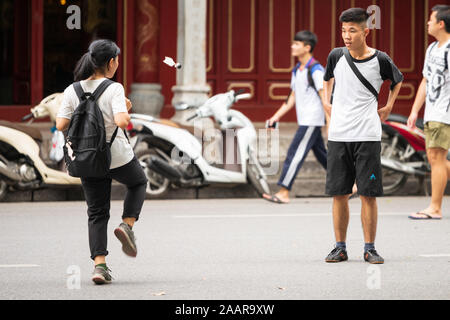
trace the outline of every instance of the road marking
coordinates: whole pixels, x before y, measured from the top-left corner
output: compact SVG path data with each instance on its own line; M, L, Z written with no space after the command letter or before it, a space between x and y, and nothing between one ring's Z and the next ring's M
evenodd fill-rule
M441 257L450 257L450 254L431 254L429 255L420 255L420 257L430 258Z
M323 216L331 216L331 214L253 214L255 215L247 214L249 215L244 214L240 215L234 214L228 214L226 215L193 215L177 216L173 216L173 218L180 219L191 219L214 218L253 218L276 217L311 217L318 216L316 217Z
M16 265L0 265L0 268L31 268L40 267L39 265L27 264L18 264Z
M330 217L333 215L330 213L303 213L301 214L239 214L228 214L206 215L180 215L172 216L172 218L177 219L216 219L237 218L269 218L274 217L278 218L283 217ZM407 214L400 213L396 212L397 213L380 213L379 216L406 216ZM360 213L353 213L349 216L360 216Z

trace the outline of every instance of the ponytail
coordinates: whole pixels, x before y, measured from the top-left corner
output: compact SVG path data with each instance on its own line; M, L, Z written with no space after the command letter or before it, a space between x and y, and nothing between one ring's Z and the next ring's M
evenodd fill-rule
M87 79L95 73L95 66L92 60L91 54L88 51L87 53L83 55L76 65L74 72L74 81L76 82Z
M81 58L76 65L74 72L74 79L76 82L87 79L93 75L97 72L105 73L108 67L108 65L111 59L115 59L120 53L120 49L118 47L113 41L109 40L96 40L90 44L89 51L85 54Z

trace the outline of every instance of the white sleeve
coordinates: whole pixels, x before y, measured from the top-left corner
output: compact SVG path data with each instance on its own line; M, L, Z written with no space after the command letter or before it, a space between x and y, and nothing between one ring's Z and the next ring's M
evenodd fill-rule
M430 52L431 46L433 46L433 42L427 49L425 56L423 71L422 70L423 77L427 79L428 77L427 67L427 63Z
M77 103L77 100L75 91L73 87L73 85L72 85L65 89L62 104L59 109L57 114L57 118L65 118L70 120L71 118Z
M316 90L319 91L323 89L324 75L324 74L323 70L319 69L312 74L312 76Z
M118 83L116 83L112 85L114 90L113 91L111 103L112 109L114 115L120 113L127 113L128 111L126 106L125 93L124 89L122 85Z
M296 78L294 73L292 73L291 82L291 90L294 91L295 91L295 80Z

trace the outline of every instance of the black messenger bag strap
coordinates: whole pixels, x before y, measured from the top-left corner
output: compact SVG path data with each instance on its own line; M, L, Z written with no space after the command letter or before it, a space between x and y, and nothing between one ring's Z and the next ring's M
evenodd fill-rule
M349 65L355 74L364 86L376 97L376 98L378 102L378 93L374 87L371 84L361 73L354 63L349 51L347 48L344 48L344 54L347 61Z
M112 136L110 143L109 141L109 146L111 147L118 133L118 131L119 127L117 127L114 132Z

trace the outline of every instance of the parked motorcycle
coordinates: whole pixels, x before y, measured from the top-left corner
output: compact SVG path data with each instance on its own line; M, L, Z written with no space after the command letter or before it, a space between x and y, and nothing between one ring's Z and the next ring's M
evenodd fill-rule
M423 119L418 119L415 129L410 129L407 125L408 118L404 116L396 114L392 114L382 125L381 162L383 170L383 185L385 194L390 195L394 193L404 186L410 176L418 177L419 181L419 186L427 195L429 192L424 179L431 174L431 168L427 158ZM447 159L450 159L450 151Z
M233 186L250 182L260 196L264 193L270 194L270 190L264 170L258 160L256 149L257 134L252 122L242 113L231 109L233 104L251 95L231 92L213 96L195 111L195 115L188 120L192 125L185 125L171 121L140 114L131 114L131 121L132 127L129 131L131 137L137 137L135 152L148 178L147 194L151 197L157 198L165 194L171 186L180 188L191 187L202 187L212 185ZM195 118L199 119L213 117L215 121L220 127L214 131L220 139L219 143L204 138L206 133L195 127L192 122ZM212 151L220 161L210 161L204 151ZM183 104L174 107L178 110L184 110L195 109ZM145 148L139 148L143 143L147 144Z
M20 191L39 189L50 186L76 186L81 185L80 179L71 177L65 172L64 160L53 163L51 169L42 159L42 136L39 130L26 125L18 124L5 121L0 121L0 200L4 199L8 191L22 190ZM55 123L57 111L61 104L63 95L58 93L45 98L38 106L31 109L31 114L23 118L23 122L31 119L31 123L35 119L50 117L51 121Z

